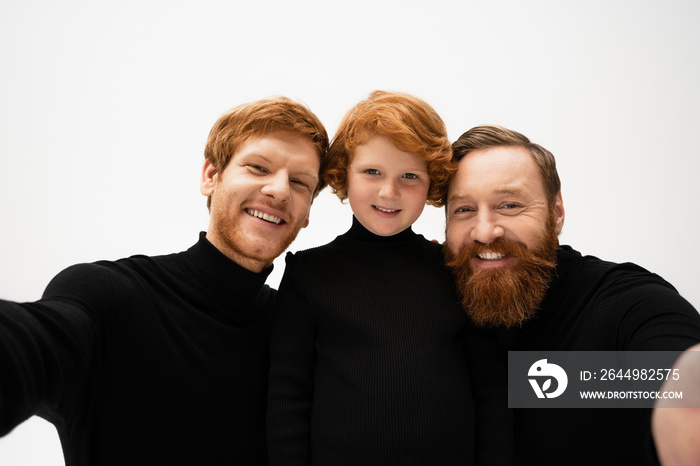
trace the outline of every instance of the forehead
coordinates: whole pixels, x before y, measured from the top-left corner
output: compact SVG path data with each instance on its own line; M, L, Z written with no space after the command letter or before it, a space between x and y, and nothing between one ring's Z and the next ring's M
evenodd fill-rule
M384 164L392 166L394 168L403 168L410 167L416 169L425 169L427 165L426 161L414 154L401 150L392 142L390 138L384 135L373 135L364 142L356 147L350 159L350 164Z
M457 171L449 186L449 198L456 197L462 197L513 191L522 191L534 196L545 196L542 178L538 167L530 153L522 147L505 146L472 151L460 160Z
M320 155L316 147L310 139L299 134L287 131L276 131L250 137L242 142L231 158L257 156L266 159L271 162L280 163L301 169L318 171L320 164Z

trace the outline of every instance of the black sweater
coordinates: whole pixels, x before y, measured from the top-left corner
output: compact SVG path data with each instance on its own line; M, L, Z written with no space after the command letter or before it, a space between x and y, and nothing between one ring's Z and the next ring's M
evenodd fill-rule
M268 419L268 442L271 464L284 465L467 465L473 463L473 405L463 353L463 333L467 319L456 299L450 275L443 265L441 247L408 230L391 237L375 236L354 219L352 228L327 245L287 256L287 263L278 298L278 314L273 332Z
M657 464L650 431L650 409L633 408L619 409L507 409L507 351L682 351L700 340L700 315L667 281L631 263L617 264L603 261L591 256L584 256L567 246L561 246L558 253L556 275L536 316L519 328L487 330L479 329L468 340L472 345L472 377L476 399L480 399L479 414L501 421L500 426L491 422L479 423L486 428L478 431L476 436L488 443L500 438L503 458L514 457L514 463L520 465L638 465ZM512 458L495 464L510 464ZM496 345L489 348L486 341Z
M267 464L264 438L269 336L268 320L275 295L264 283L270 270L255 275L225 257L207 241L202 232L198 243L183 253L157 257L136 256L118 261L76 265L65 270L51 282L40 302L23 304L0 301L0 436L31 415L40 414L56 425L64 450L67 465L170 465L221 464L260 465Z

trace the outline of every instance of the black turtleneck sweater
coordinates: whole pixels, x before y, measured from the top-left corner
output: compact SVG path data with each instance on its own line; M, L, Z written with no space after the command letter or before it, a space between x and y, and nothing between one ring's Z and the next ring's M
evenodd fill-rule
M592 256L585 256L568 246L561 246L558 251L556 272L548 291L536 315L521 326L513 328L475 329L469 338L473 387L482 416L477 437L490 446L497 462L484 462L480 464L511 465L658 465L651 436L650 423L651 409L633 408L616 409L545 408L507 409L508 351L681 351L700 341L700 315L667 281L632 263L618 264L604 261Z
M231 261L207 241L203 232L198 243L185 252L157 257L136 256L112 262L76 265L63 271L48 286L40 302L20 304L0 300L0 436L33 414L39 414L57 425L67 465L266 465L265 417L268 359L268 318L273 304L274 292L263 284L270 270L255 275Z
M455 298L451 277L443 264L441 246L430 242L408 229L392 237L375 236L354 219L351 229L325 246L287 255L285 273L279 290L277 315L273 329L268 418L268 446L272 465L439 465L444 466L473 464L474 409L463 352L463 337L467 317Z

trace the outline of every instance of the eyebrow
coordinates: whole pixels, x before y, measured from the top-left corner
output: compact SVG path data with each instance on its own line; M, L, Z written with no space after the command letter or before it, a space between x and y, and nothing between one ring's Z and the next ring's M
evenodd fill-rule
M495 191L497 195L498 194L524 195L528 192L522 188L518 187L505 187L499 189Z
M272 159L262 153L256 152L252 152L245 155L248 157L257 157L262 159L266 162L271 163L273 162Z
M518 187L514 187L506 186L507 187L500 188L495 191L495 194L500 195L511 195L522 196L527 195L528 191L522 188ZM468 194L457 194L448 196L447 201L449 202L471 200L472 196Z
M371 168L375 168L381 170L387 165L371 161L367 162L359 163L355 163L355 167L362 169ZM424 167L403 167L404 169L400 171L409 172L418 172L422 173L429 174L428 169Z
M316 183L317 184L318 183L320 179L318 175L314 173L312 173L305 171L301 171L303 172L297 172L295 175L300 177L309 178L309 180L313 182L312 184Z
M471 199L471 196L465 195L449 195L447 199L448 202L457 201L461 201Z

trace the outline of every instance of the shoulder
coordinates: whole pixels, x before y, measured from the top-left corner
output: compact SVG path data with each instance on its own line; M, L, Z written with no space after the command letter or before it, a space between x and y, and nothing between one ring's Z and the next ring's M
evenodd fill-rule
M346 254L352 249L339 237L329 243L311 248L294 252L288 252L285 256L285 273L290 268L324 266L328 266L331 259L340 255Z
M421 235L419 236L421 240L417 242L418 246L426 251L431 254L435 255L443 256L444 245L440 243L435 240L428 240Z
M118 287L124 282L124 276L120 271L118 266L112 262L103 261L92 263L84 263L73 265L65 269L53 278L47 287L44 295L49 295L60 294L65 291L69 291L88 290L95 287L103 291L107 288Z
M583 256L581 264L581 276L596 281L600 293L609 296L665 296L674 297L679 295L673 285L665 280L660 276L632 262L617 263L602 260L592 256Z
M349 266L348 262L342 247L332 243L325 245L295 252L288 252L285 256L285 266L282 279L280 283L280 291L290 286L301 287L305 287L312 283L326 283L332 280L338 267Z
M356 257L360 254L361 255L365 252L373 254L399 255L404 254L408 251L415 252L419 252L433 256L442 258L443 245L435 241L430 241L426 239L421 235L416 235L408 241L397 242L393 243L372 243L356 241L342 236L338 237L331 242L324 245L299 251L292 253L287 253L286 260L287 263L326 261L331 256L336 255Z
M700 340L700 316L693 306L677 292L673 286L661 277L634 263L617 263L601 260L592 256L582 256L578 254L578 264L571 270L568 289L575 290L576 299L587 301L595 312L602 329L615 329L620 347L652 350L657 349L683 349L692 342Z
M602 260L597 257L589 255L582 255L577 251L568 246L562 246L559 252L558 259L566 281L577 284L579 288L589 286L600 292L609 292L613 294L625 292L641 291L653 289L658 291L660 288L668 290L672 293L676 293L675 288L669 283L659 276L638 265L631 262L618 263Z
M332 242L327 244L293 252L288 252L285 257L286 262L298 260L312 260L323 256L343 248L339 246L335 240Z
M114 261L101 261L73 265L63 270L52 279L46 288L43 297L47 298L76 297L94 300L121 299L134 293L140 282L144 282L144 277L157 274L159 269L168 268L167 262L177 254L168 256L134 256Z

